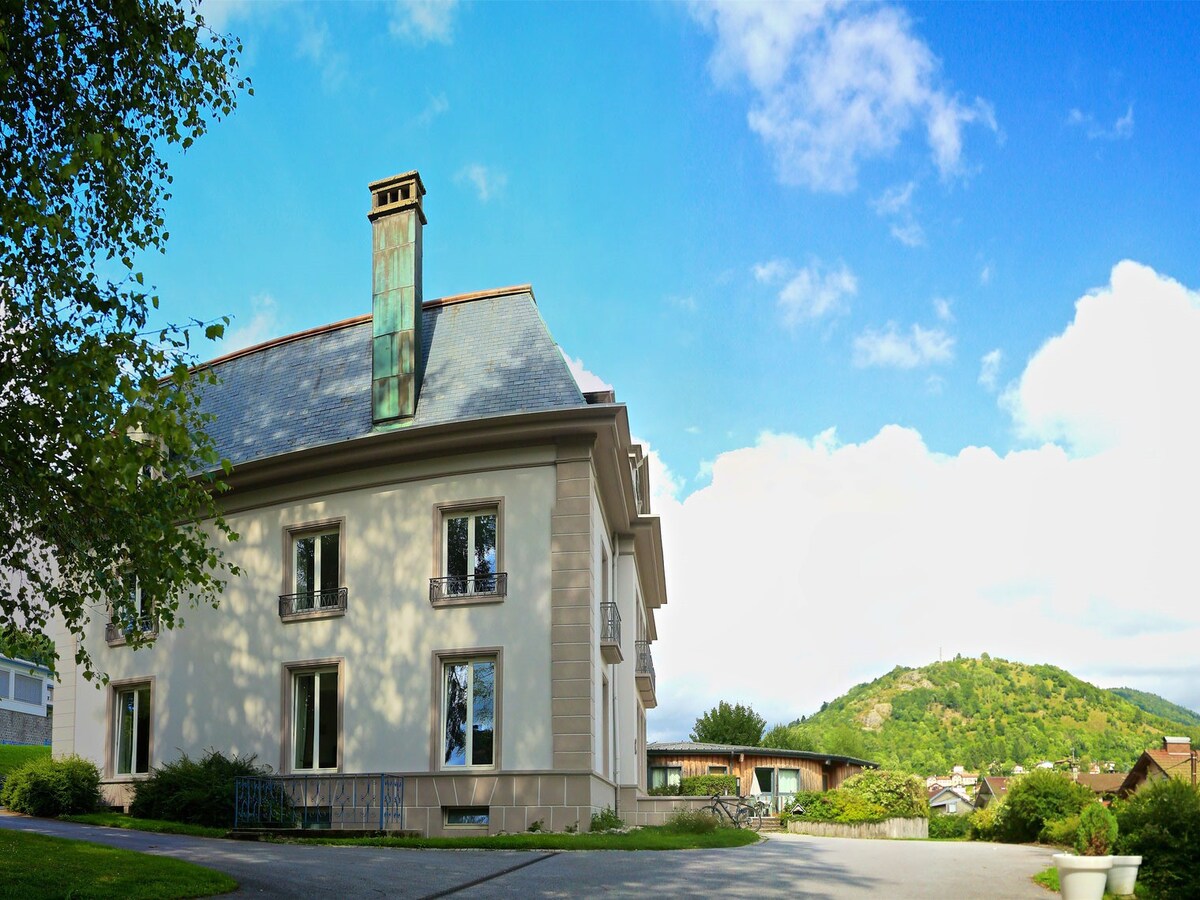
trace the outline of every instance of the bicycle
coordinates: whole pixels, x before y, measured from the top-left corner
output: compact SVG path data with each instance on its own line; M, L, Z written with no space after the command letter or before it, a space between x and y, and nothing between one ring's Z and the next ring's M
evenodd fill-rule
M702 808L701 812L708 813L720 821L728 820L729 824L737 828L748 828L755 831L761 830L762 824L761 801L752 801L748 802L740 796L733 802L726 800L719 794L715 794L711 797L712 803Z

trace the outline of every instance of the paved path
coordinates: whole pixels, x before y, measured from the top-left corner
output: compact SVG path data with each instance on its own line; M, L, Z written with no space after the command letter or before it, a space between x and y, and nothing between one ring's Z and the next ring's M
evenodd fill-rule
M873 841L776 835L757 845L735 849L663 852L581 851L560 853L528 851L450 851L255 843L151 834L0 814L0 826L95 842L183 859L226 872L240 882L240 896L434 898L449 895L509 898L636 898L644 900L684 896L842 898L989 900L1049 899L1050 895L1028 879L1051 863L1048 848L961 842Z

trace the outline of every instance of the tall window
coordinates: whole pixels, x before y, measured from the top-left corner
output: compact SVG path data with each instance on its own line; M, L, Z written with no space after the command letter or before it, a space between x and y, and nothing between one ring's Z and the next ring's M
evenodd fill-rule
M334 668L292 672L293 699L292 720L292 767L294 771L325 769L337 769L338 762L338 669Z
M443 664L443 762L445 766L493 766L495 758L496 705L495 688L497 663L495 659L450 660Z
M650 766L649 771L649 788L662 790L668 788L680 788L682 775L682 767L674 766Z
M115 770L117 774L127 775L148 773L150 768L151 690L148 684L115 688L116 709L114 726L115 742Z
M293 552L293 577L294 611L302 611L337 606L340 575L340 529L333 528L321 531L295 535L292 542Z
M476 593L495 593L497 589L497 533L498 513L496 507L486 509L448 512L444 515L443 572L446 578L446 594L453 596Z

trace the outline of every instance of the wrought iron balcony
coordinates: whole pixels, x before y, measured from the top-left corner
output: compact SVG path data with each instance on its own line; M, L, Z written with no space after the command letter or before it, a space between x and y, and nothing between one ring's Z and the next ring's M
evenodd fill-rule
M601 652L605 661L611 663L620 663L623 659L623 654L621 648L621 617L616 602L601 602Z
M279 615L282 620L305 618L317 618L329 615L340 615L345 613L347 607L348 591L346 586L334 589L293 593L279 596Z
M507 572L497 572L495 573L431 578L429 598L432 604L477 599L493 599L505 597L507 593Z
M639 692L646 707L653 708L657 705L654 667L650 647L650 641L637 641L635 645L636 653L635 678Z
M317 773L289 775L240 776L235 779L235 809L233 826L237 830L348 829L358 831L395 831L403 829L404 796L404 780L401 776L386 774Z
M123 623L112 621L106 623L105 634L106 641L109 645L116 646L130 642L135 630L141 634L143 640L153 640L158 634L160 627L156 616L144 616L137 619L135 623Z

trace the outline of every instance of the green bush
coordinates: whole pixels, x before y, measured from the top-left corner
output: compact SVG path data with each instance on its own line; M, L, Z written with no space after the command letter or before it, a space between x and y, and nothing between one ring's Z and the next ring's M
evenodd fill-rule
M860 797L871 805L882 809L886 817L900 817L905 818L928 817L930 813L925 784L918 776L894 771L867 769L846 780L838 790Z
M889 813L882 807L869 801L860 795L842 790L835 790L822 793L804 792L796 795L796 801L805 811L801 814L788 816L789 821L809 821L851 824L878 822L891 817Z
M1138 886L1145 885L1158 900L1177 900L1200 897L1200 793L1186 781L1169 778L1142 786L1126 803L1116 805L1119 830L1116 852L1123 855L1141 855L1143 860L1138 877Z
M228 757L210 748L200 760L193 760L184 753L179 759L154 769L146 779L135 783L133 801L129 809L132 816L216 827L233 827L236 777L268 774L269 767L255 765L256 755Z
M591 818L590 831L594 832L614 830L623 828L625 823L618 815L612 807L606 807L603 811L593 814Z
M1039 842L1063 846L1073 846L1080 826L1080 816L1072 816L1062 819L1054 820L1046 823L1038 837Z
M1118 836L1118 823L1113 813L1099 802L1095 802L1083 808L1080 818L1080 822L1075 840L1075 848L1081 855L1092 856L1105 856L1110 854Z
M44 817L93 812L101 803L99 770L93 762L74 755L55 759L47 757L35 759L10 772L0 793L0 804L13 811Z
M1000 802L993 802L986 807L978 809L969 816L969 833L972 840L989 841L999 840L999 830L1003 820L1003 812L1004 804Z
M1089 804L1094 803L1094 795L1090 789L1074 782L1064 775L1050 770L1039 770L1012 780L1009 784L999 831L1000 840L1019 843L1036 841L1046 823L1078 814Z
M715 794L732 795L736 793L736 776L730 775L712 774L706 775L689 776L682 778L678 794L685 796L711 796Z
M671 785L661 785L659 786L650 788L646 791L649 796L680 796L681 787Z
M928 829L928 837L936 839L947 839L964 838L969 835L970 825L969 819L967 815L937 814L930 817Z
M664 827L667 830L678 833L693 834L705 834L715 831L722 823L714 816L703 811L678 807L672 813Z

